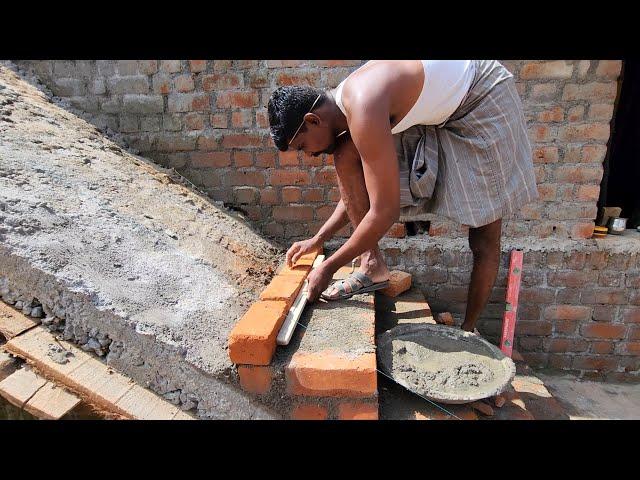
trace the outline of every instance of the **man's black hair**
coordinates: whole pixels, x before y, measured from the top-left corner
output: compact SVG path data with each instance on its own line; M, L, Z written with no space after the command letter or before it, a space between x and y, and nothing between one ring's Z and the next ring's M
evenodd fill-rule
M287 151L289 141L303 120L305 114L308 113L316 98L321 94L321 97L314 108L322 104L324 100L325 95L323 90L307 86L284 86L276 89L272 94L268 103L268 115L271 133L271 136L277 148L281 151Z

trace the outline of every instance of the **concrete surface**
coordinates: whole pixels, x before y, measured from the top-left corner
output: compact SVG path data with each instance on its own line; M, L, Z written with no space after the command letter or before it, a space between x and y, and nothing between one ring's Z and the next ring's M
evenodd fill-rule
M569 418L573 420L586 419L617 419L640 420L640 385L608 383L588 381L579 381L574 376L548 371L535 373L543 381L549 391L560 403L565 409Z
M114 367L178 405L205 418L268 418L276 415L241 393L226 350L228 332L273 275L282 252L255 233L246 222L181 184L175 176L126 151L100 134L94 127L52 103L44 95L0 63L0 296L9 304L21 306L26 314L42 311L44 325L103 357Z

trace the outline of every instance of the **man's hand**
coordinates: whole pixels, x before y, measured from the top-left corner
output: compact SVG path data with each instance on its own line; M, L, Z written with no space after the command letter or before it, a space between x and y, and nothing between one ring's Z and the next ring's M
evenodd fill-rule
M322 245L321 240L315 237L308 239L303 241L295 242L289 249L286 254L286 262L288 267L292 267L302 255L313 251Z
M308 273L307 282L307 297L309 302L314 302L324 290L326 290L333 276L333 272L322 263Z

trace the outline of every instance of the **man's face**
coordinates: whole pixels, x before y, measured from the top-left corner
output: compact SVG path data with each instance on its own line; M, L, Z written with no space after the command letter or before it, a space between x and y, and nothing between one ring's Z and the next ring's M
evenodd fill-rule
M289 147L290 150L303 150L307 155L314 156L318 156L322 154L332 154L336 147L336 139L331 130L327 127L326 123L305 122L303 126L293 140Z

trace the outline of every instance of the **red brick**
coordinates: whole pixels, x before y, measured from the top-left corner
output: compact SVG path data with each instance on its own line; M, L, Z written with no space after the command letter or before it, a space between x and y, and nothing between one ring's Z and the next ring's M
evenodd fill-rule
M582 303L591 304L605 304L610 305L623 304L627 303L626 298L626 292L622 289L611 289L603 288L591 289L585 288L581 294L581 299Z
M574 357L572 365L572 369L583 370L613 370L616 366L617 361L613 358L605 356L585 356L579 355Z
M227 128L228 124L228 121L227 114L223 113L216 113L218 114L210 115L210 122L212 127L215 128Z
M207 62L206 60L190 60L189 63L190 67L190 71L193 73L198 73L206 70L206 66Z
M588 342L582 340L576 339L550 338L547 347L547 351L550 353L573 352L583 352L587 350L589 346Z
M551 335L552 331L552 324L548 322L544 321L532 321L518 320L516 327L516 331L519 335L523 335L542 336Z
M253 134L229 134L224 136L222 146L226 148L238 148L257 147L261 145L262 140L260 136Z
M628 307L623 310L623 323L640 323L640 307Z
M320 78L320 74L316 72L296 72L290 73L286 72L282 72L277 75L276 80L276 84L279 86L302 85L305 86L317 86L319 82Z
M558 136L558 140L569 142L595 140L608 140L610 133L610 128L609 124L603 123L590 123L588 124L571 124L563 126L559 129Z
M599 77L613 80L617 80L620 75L621 71L622 63L620 60L600 60L597 67L596 72L596 76Z
M234 151L233 156L233 162L236 167L247 167L253 165L253 156L252 152L248 151Z
M302 191L302 201L305 202L314 203L323 202L324 198L324 190L320 188L312 188L314 189L309 188Z
M319 405L298 405L291 411L291 419L296 420L326 420L328 417L328 413L326 407Z
M614 342L599 341L591 342L591 353L598 354L611 354L614 349Z
M240 384L243 389L248 392L262 395L268 393L271 387L273 376L273 372L272 367L268 366L238 365L238 372L240 380Z
M314 176L314 183L318 185L337 185L337 177L336 172L334 167L324 167L318 170L317 170Z
M181 61L179 60L161 60L160 63L160 69L166 72L171 73L175 73L180 71L181 69Z
M613 101L616 97L617 93L617 84L614 82L608 82L604 83L600 82L590 82L592 83L580 84L568 84L564 87L562 99L571 101L576 100L593 100L601 102L607 100Z
M629 329L627 339L630 340L640 340L640 326L637 326L633 325L635 326L630 326Z
M378 406L374 403L341 403L338 407L338 419L343 420L378 420Z
M561 271L559 272L549 272L547 276L549 286L570 287L583 287L586 285L593 285L597 278L597 272L589 271Z
M563 107L557 106L552 108L538 113L537 121L545 123L558 122L562 122L564 119L564 112Z
M302 165L307 166L321 166L325 164L324 160L322 155L317 157L312 156L305 153L303 153L302 158Z
M288 393L295 395L304 395L324 397L330 396L351 397L370 397L376 395L377 387L376 358L374 353L366 353L356 357L348 356L332 351L321 351L314 353L295 353L286 369L286 377Z
M552 131L547 124L536 124L530 126L528 130L529 139L533 142L547 142L552 140Z
M585 145L582 149L582 154L581 161L585 163L594 163L601 164L604 160L606 153L607 149L606 145Z
M251 204L255 203L257 196L257 189L250 187L234 187L233 191L237 203L244 204Z
M214 74L204 75L202 78L202 87L204 91L212 91L229 90L241 86L242 80L242 75L233 73L229 73L221 74ZM228 95L234 92L220 92L219 95L224 94ZM218 104L219 107L228 107L234 105L222 105ZM257 105L249 105L251 106L258 106Z
M580 331L583 336L590 338L617 339L621 339L624 338L626 326L625 325L602 323L589 323L581 326Z
M600 189L600 185L580 185L577 189L575 199L579 201L597 201L599 197Z
M607 252L603 251L597 251L595 252L588 252L586 255L586 264L585 264L587 268L592 268L598 270L604 269L606 266L608 258Z
M205 111L210 110L210 99L209 95L203 94L196 94L193 98L191 106L194 111Z
M194 152L190 153L191 165L196 168L202 168L213 167L217 168L230 166L231 162L230 153L221 151L219 152Z
M451 326L455 325L455 321L451 313L449 312L442 312L437 314L436 313L435 320L437 323Z
M412 277L409 273L396 270L390 271L389 286L379 291L383 294L389 297L395 297L407 290L411 287Z
M309 173L307 171L295 169L289 170L272 170L270 174L270 184L275 186L288 185L308 185L310 181Z
M292 205L288 206L276 206L274 207L272 216L274 220L287 223L292 222L308 221L313 219L314 211L312 207L308 206Z
M555 170L554 175L557 180L565 182L576 183L586 183L599 182L602 177L603 170L601 165L578 164L576 165L559 165Z
M579 105L570 108L567 113L567 120L570 122L577 122L583 119L584 117L585 108L583 105Z
M295 203L301 201L301 189L297 187L282 187L282 196L283 202L288 203Z
M297 166L301 163L298 158L298 152L294 150L290 150L283 152L278 152L278 161L280 166Z
M571 77L574 67L563 60L558 60L554 61L543 61L532 63L526 63L522 66L519 77L524 80L533 79L565 79Z
M304 66L309 62L306 60L267 60L266 62L267 68L272 68L293 67L300 67Z
M616 317L617 309L609 305L595 305L593 308L593 320L601 322L611 322L615 321Z
M236 111L232 113L232 127L237 128L244 128L252 126L253 116L253 110L243 110L241 111Z
M394 223L386 234L387 237L392 238L402 238L406 237L406 228L404 223Z
M265 181L263 173L259 171L248 171L240 169L234 169L225 175L225 181L227 185L236 186L253 186L260 187L265 185Z
M557 147L541 147L533 149L533 159L534 163L554 163L558 162L559 158L559 153Z
M269 365L276 347L276 336L285 318L287 311L287 303L282 301L260 301L254 303L234 327L229 336L229 353L231 361L238 364L263 365Z
M545 308L544 315L545 318L551 320L570 320L585 321L591 319L592 308L583 306L563 305L553 305Z
M205 116L197 113L192 112L188 113L184 116L184 121L185 127L189 130L203 130L205 126Z
M164 74L157 74L153 76L153 92L163 94L165 95L170 93L171 89L171 79Z
M577 328L578 322L577 320L555 320L554 323L554 332L557 334L564 334L566 335L575 333Z
M573 357L572 355L556 354L549 354L549 368L566 369L570 369L571 367Z
M193 78L191 74L186 74L178 76L174 79L174 83L175 87L178 92L191 92L194 88L194 83Z
M260 195L260 201L262 204L273 205L279 203L278 194L277 190L272 188L261 190Z
M255 115L256 119L256 124L258 128L268 128L269 126L268 116L266 112L262 111L257 111Z
M259 104L259 97L257 92L250 91L246 92L234 91L223 91L217 93L217 108L246 108L257 107Z
M292 305L303 283L301 278L288 275L276 275L265 289L261 292L260 297L261 300L278 300L286 302L288 308Z

